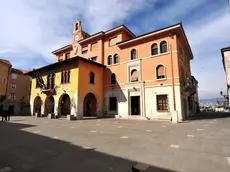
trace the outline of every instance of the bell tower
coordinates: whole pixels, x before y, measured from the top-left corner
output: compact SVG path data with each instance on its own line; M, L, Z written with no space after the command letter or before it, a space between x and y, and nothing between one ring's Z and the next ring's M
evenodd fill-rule
M73 35L72 38L73 42L76 42L82 39L83 39L83 35L82 30L81 22L78 18L74 25Z

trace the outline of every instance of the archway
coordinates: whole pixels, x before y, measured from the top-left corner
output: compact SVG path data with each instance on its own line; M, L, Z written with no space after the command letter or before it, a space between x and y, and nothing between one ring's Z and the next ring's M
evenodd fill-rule
M54 98L53 96L50 96L46 98L45 105L45 113L44 113L46 117L49 113L53 114L54 112L54 107L55 103Z
M37 113L40 115L41 113L41 109L42 101L40 96L37 96L34 100L33 114L34 116L36 112Z
M68 94L64 94L60 97L59 101L60 113L61 116L66 116L71 113L71 100Z
M83 108L84 112L84 117L94 116L96 115L97 107L97 101L95 95L91 93L89 93L85 96L84 101L84 110Z

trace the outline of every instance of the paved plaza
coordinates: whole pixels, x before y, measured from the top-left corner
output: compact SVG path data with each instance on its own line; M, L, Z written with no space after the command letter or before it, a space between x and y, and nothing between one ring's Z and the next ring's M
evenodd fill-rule
M132 166L139 167L148 172L172 172L176 171L191 172L230 172L230 117L226 115L216 118L217 115L205 119L193 120L178 124L172 124L171 122L123 119L93 119L74 121L69 121L62 119L53 119L29 117L12 117L10 122L1 122L0 125L0 172L77 172L90 172L94 171L99 172L131 172Z

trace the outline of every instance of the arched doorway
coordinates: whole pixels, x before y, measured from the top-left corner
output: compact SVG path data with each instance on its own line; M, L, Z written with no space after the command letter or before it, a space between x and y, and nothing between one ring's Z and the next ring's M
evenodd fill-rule
M36 112L37 113L40 115L41 113L41 109L42 101L40 96L37 96L34 100L33 114L34 116Z
M94 116L96 115L97 107L97 101L95 95L91 93L89 93L85 96L84 103L84 117Z
M55 103L54 98L53 96L50 96L46 98L45 105L45 113L44 113L46 117L49 113L53 114L54 112L54 107Z
M62 116L66 116L71 113L71 100L68 94L63 94L60 98L59 103L60 111L60 115Z

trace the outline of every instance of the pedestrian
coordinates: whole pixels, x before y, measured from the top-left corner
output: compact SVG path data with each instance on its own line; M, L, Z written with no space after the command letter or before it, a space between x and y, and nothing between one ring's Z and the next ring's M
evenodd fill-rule
M9 108L6 113L6 120L10 121L11 110L10 112Z
M2 123L4 120L7 121L7 111L9 110L4 109L2 113Z

